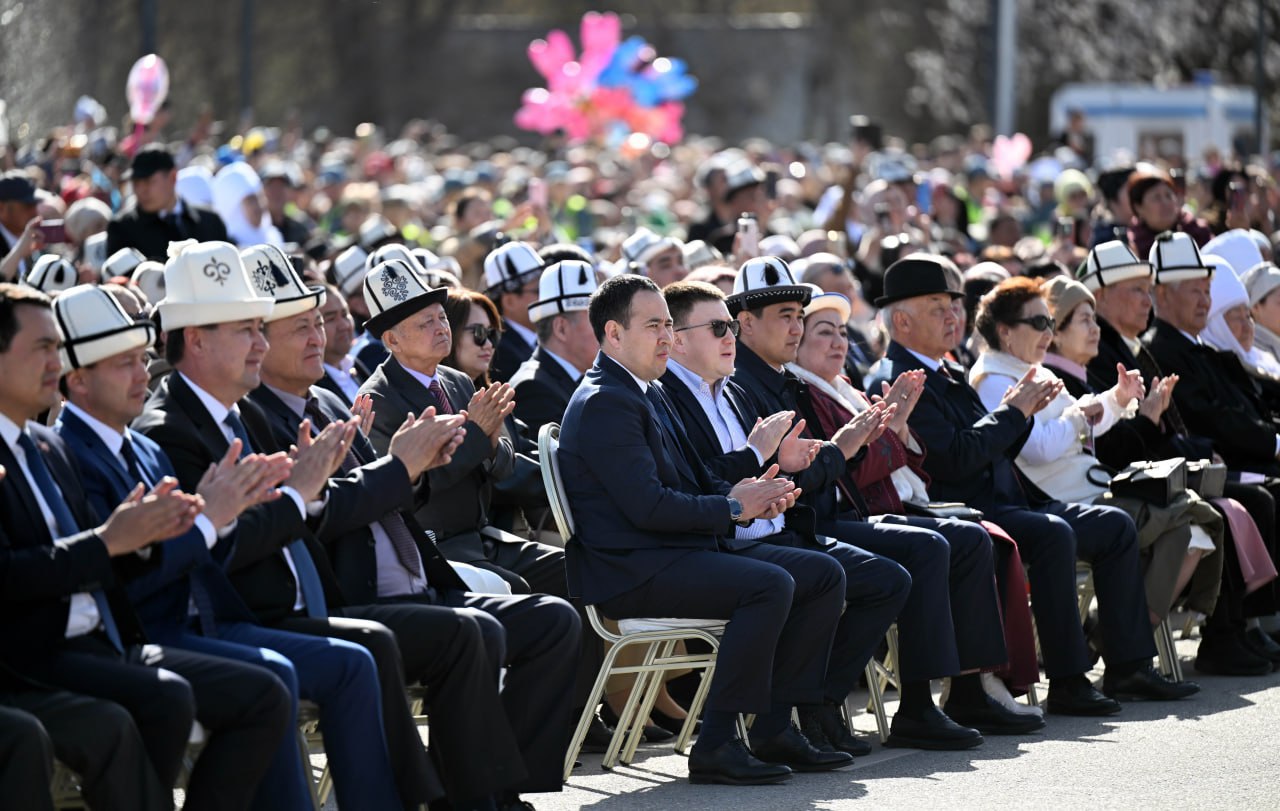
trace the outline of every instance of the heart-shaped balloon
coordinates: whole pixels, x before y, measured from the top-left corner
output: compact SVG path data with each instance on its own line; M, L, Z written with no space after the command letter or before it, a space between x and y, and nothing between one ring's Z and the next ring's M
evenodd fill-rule
M992 153L992 164L1001 178L1008 179L1012 178L1016 171L1026 164L1032 153L1032 144L1028 136L1022 133L1015 133L1011 138L999 134L993 142Z
M137 61L132 67L128 75L126 86L126 95L130 110L130 115L136 124L145 125L152 121L166 97L169 87L169 73L163 60L157 54L148 54Z

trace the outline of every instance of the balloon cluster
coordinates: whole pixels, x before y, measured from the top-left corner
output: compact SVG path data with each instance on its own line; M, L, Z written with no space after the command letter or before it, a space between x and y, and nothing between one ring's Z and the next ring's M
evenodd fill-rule
M558 29L528 45L529 60L546 80L546 87L526 89L515 122L520 128L546 134L562 131L574 143L589 141L616 146L636 139L674 143L683 137L681 122L685 107L681 101L698 86L682 60L657 56L652 46L639 36L621 40L621 24L616 14L589 12L582 17L580 32L583 53L575 59L572 41L566 33Z

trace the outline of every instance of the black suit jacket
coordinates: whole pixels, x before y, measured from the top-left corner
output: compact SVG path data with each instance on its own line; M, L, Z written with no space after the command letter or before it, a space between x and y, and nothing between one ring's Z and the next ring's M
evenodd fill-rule
M526 425L531 437L535 437L544 425L561 421L570 399L578 384L578 380L570 376L560 363L547 355L543 347L538 346L508 381L515 390L515 417Z
M1193 343L1176 328L1159 318L1142 340L1155 360L1165 372L1178 374L1180 379L1173 392L1174 402L1189 431L1213 439L1214 448L1233 469L1257 471L1269 475L1280 475L1280 466L1276 462L1276 439L1278 427L1253 389L1253 384L1232 352L1220 352L1206 345Z
M430 502L423 498L416 512L417 523L436 532L442 550L450 559L479 560L485 557L479 530L488 524L493 482L509 476L514 468L514 450L510 438L503 437L495 449L489 437L473 421L467 421L464 441L455 452L449 464L429 471L417 486L430 489ZM372 396L376 416L370 439L379 453L387 453L391 438L409 412L417 413L437 403L427 388L393 358L387 358L359 390ZM465 408L474 393L474 386L464 373L438 365L437 376L455 413Z
M602 352L572 397L562 426L559 462L566 493L576 522L576 534L565 546L570 593L596 604L635 588L691 551L720 549L732 534L727 484L717 480L696 460L687 460L661 426L656 412L629 373Z
M429 483L414 488L402 463L390 454L379 459L376 449L363 434L358 433L351 451L361 466L343 476L331 478L328 489L328 501L314 532L323 545L344 597L356 604L374 603L378 598L375 541L369 525L392 512L398 512L410 528L422 558L424 571L430 584L439 589L465 590L465 586L430 538L413 518L414 509L424 505L429 494ZM286 450L296 437L296 427L300 419L278 396L264 385L250 394L250 399L261 406L268 419L275 444L271 450ZM339 398L313 385L311 394L317 398L321 411L329 421L347 419L351 414Z
M298 585L281 550L294 539L304 539L315 562L329 605L346 605L322 548L300 514L292 498L286 496L249 509L239 516L235 533L215 544L214 555L227 571L237 591L261 622L274 622L292 613ZM225 455L229 443L199 399L176 371L167 376L152 394L142 415L135 421L133 428L159 444L167 452L183 489L194 490L207 468ZM260 408L246 398L236 403L254 451L273 448L269 425Z
M169 242L187 239L195 239L199 241L230 241L225 226L220 217L210 209L190 204L183 200L180 218L182 224L181 231L171 223L163 220L155 213L143 212L134 205L114 217L108 225L107 234L107 256L123 248L130 247L136 248L148 259L161 262L167 261L167 250Z
M722 451L720 441L694 393L669 367L660 380L662 388L674 406L686 431L686 436L705 464L720 478L730 483L749 477L757 476L763 471L755 452L748 447L727 452ZM755 421L755 408L750 404L747 394L732 379L725 381L723 394L747 435Z
M951 379L934 370L927 370L923 392L907 423L928 450L923 466L930 477L930 494L940 500L962 502L981 510L994 512L1001 508L1039 506L1050 499L1018 472L1014 462L1033 425L1018 409L1002 405L989 414L974 390L967 384L963 367L944 359ZM902 372L928 367L898 343L891 342L868 387L878 391L881 382L892 382Z
M29 666L46 660L63 647L71 595L104 588L118 629L125 644L144 642L141 627L118 583L105 543L92 531L99 525L80 486L80 471L64 443L52 430L32 424L30 432L81 531L55 541L15 456L6 443L0 441L0 463L10 472L0 484L0 643L6 668L0 668L0 687L13 688L22 682L12 674L20 674Z
M508 326L504 330L498 343L490 369L490 376L494 381L501 382L509 381L523 363L531 357L535 345L528 342L514 329Z

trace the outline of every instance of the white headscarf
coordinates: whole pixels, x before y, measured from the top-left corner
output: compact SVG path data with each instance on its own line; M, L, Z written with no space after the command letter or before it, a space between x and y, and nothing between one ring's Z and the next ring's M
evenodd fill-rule
M213 206L213 194L212 189L213 175L205 166L191 165L179 170L176 183L176 191L178 196L186 202L208 208Z
M222 219L231 240L241 247L259 244L283 245L282 236L272 223L264 205L261 222L254 224L247 221L241 203L247 197L261 193L263 186L261 179L251 166L243 162L236 162L226 166L217 173L213 181L213 207Z
M1254 347L1246 351L1232 333L1223 315L1226 311L1240 305L1249 308L1249 297L1247 291L1227 260L1215 255L1206 253L1202 255L1203 260L1214 267L1211 285L1211 303L1206 327L1200 334L1201 339L1214 348L1235 353L1249 370L1271 376L1280 377L1280 362L1269 353Z

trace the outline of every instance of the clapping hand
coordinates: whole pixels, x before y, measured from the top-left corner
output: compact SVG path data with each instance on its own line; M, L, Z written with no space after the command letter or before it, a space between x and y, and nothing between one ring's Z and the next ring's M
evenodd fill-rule
M205 504L198 495L187 494L179 490L177 480L166 476L149 492L144 494L144 485L139 484L96 531L112 557L136 551L152 543L180 535L190 529Z
M856 415L836 432L832 440L842 452L846 460L852 459L863 446L875 441L888 427L897 412L897 404L887 405L883 401L875 403L869 408Z
M1036 381L1035 376L1037 370L1033 367L1027 371L1019 381L1009 388L1001 401L1001 405L1008 405L1021 411L1028 419L1048 405L1063 390L1063 382L1057 379Z
M465 411L468 419L476 424L486 434L491 437L496 446L505 417L515 409L514 390L508 383L496 383L475 392Z
M241 441L237 439L230 444L227 452L219 462L211 464L196 487L196 492L204 501L204 513L218 530L236 520L241 513L258 504L272 501L279 497L278 486L288 477L293 465L292 460L283 452L269 455L255 454L240 458Z
M763 418L758 418L749 435L747 441L760 455L762 459L770 459L777 453L780 445L790 426L795 415L793 411L781 411Z
M727 495L731 498L735 498L742 504L743 510L741 517L743 521L758 518L771 518L784 512L791 507L802 492L790 480L777 478L779 468L776 464L771 466L759 477L744 479L736 484Z
M299 427L297 443L290 451L294 464L285 484L294 488L306 503L318 499L330 476L339 469L354 438L357 427L357 420L354 416L351 420L331 422L313 439L310 434L310 420L304 419Z
M1156 377L1152 380L1146 397L1139 407L1139 414L1145 417L1158 426L1164 412L1169 408L1172 398L1172 392L1179 379L1178 375L1169 375L1163 378Z
M359 419L359 430L367 436L372 429L375 415L372 396L366 393L358 395L355 399L350 410L353 416Z
M411 481L416 481L426 470L446 464L451 460L452 454L465 438L464 424L467 418L462 414L437 416L434 407L428 407L419 417L410 413L391 439L388 451L405 465Z
M805 419L800 419L781 441L778 451L778 463L782 470L788 473L795 473L806 469L813 461L821 449L823 442L801 436L806 424Z
M1140 370L1129 370L1121 363L1117 363L1118 381L1114 388L1117 401L1122 409L1126 407L1134 400L1142 400L1144 392L1144 387Z
M882 394L871 398L875 401L897 406L893 418L888 425L888 430L892 431L904 443L909 441L910 434L908 426L908 420L923 391L925 379L925 371L917 369L900 374L891 385L887 382L881 382Z

